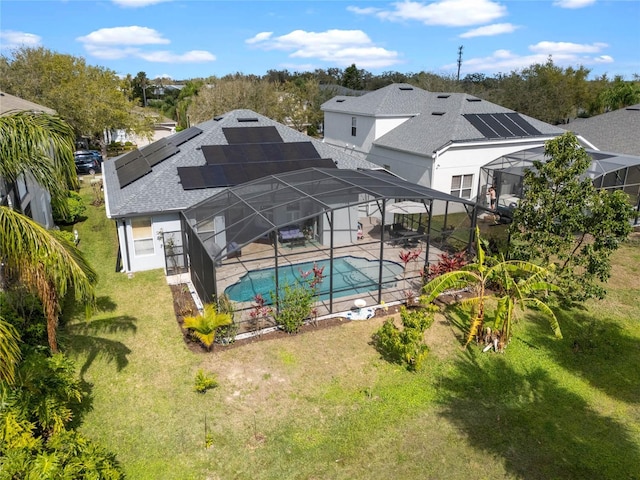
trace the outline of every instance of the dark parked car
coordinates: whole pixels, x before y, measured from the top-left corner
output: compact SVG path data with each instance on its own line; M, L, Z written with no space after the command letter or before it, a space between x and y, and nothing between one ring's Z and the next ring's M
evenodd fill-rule
M77 173L80 174L93 174L101 172L102 158L100 152L93 150L87 150L85 151L78 151L74 153L75 164Z

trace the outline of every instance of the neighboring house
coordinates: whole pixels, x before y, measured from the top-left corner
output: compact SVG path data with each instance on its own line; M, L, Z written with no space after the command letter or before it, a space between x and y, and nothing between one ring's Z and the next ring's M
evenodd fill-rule
M237 110L190 128L104 163L103 174L107 216L116 222L120 251L121 271L130 272L167 267L165 245L171 245L173 251L182 248L183 236L181 221L181 212L232 186L280 172L312 167L356 169L377 169L376 165L348 154L249 110ZM337 238L338 243L354 241L357 234L358 207L345 210L346 219L336 219L336 224L344 223L343 238ZM211 225L212 232L224 229L224 225ZM294 219L296 206L292 205L289 213Z
M158 114L152 114L155 116L155 120L153 124L153 130L150 137L137 135L133 133L129 133L123 129L115 129L109 132L107 138L107 143L116 142L123 143L130 142L139 147L142 147L161 139L176 133L177 122ZM140 111L141 114L149 115L144 111Z
M19 177L16 182L10 183L4 179L0 178L0 204L7 206L13 206L46 228L52 228L54 224L51 207L51 198L49 192L43 188L27 173ZM53 109L19 98L4 92L0 92L0 116L18 111L42 112L52 114L56 113Z
M576 134L588 139L591 145L599 150L636 156L640 156L640 104L634 105L588 118L577 118L565 126Z
M482 166L502 156L525 149L542 146L546 141L564 133L563 129L548 124L470 95L458 93L431 93L408 84L393 84L359 97L338 96L323 104L325 142L383 167L404 179L463 198L474 200L478 191L483 197L490 185L479 185L480 171Z

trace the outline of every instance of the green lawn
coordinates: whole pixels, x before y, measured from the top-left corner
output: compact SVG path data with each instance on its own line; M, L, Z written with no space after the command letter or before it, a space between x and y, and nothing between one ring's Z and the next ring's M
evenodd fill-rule
M100 274L98 294L101 310L87 323L78 314L64 327L63 348L75 358L93 402L81 415L81 430L116 453L131 479L477 479L481 478L534 479L640 479L640 243L626 244L616 256L610 295L604 302L586 304L586 309L559 313L564 340L554 339L544 318L516 324L514 339L504 355L479 353L474 347L464 352L456 338L461 332L441 318L426 334L432 351L426 370L415 375L381 360L369 341L382 320L376 319L207 354L194 354L186 348L174 316L170 292L161 271L138 273L131 279L115 271L116 241L114 224L104 218L104 208L89 206L87 220L80 225L81 246ZM220 386L201 395L193 391L195 373L200 369L217 376Z

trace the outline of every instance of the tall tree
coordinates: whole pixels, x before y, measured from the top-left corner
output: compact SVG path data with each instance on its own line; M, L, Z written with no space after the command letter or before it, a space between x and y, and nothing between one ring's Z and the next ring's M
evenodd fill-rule
M525 172L523 183L523 197L514 213L510 230L512 254L514 258L555 264L556 277L554 281L561 287L566 301L582 301L588 298L604 298L606 292L604 285L611 273L610 256L631 231L630 219L632 211L627 194L622 191L598 191L587 173L592 161L573 133L569 132L547 142L545 146L546 161L535 161L533 167Z
M347 88L354 90L362 90L364 86L364 71L357 68L355 64L352 64L344 70L341 81L341 85Z
M46 230L34 221L7 207L0 206L0 258L5 267L5 273L37 294L42 303L47 319L47 328L49 344L52 351L57 351L56 333L61 302L68 290L72 289L78 299L91 304L94 297L94 287L97 277L78 249L57 232ZM63 194L68 182L67 173L74 168L72 139L64 135L70 132L58 118L50 115L23 112L0 116L0 175L12 181L19 174L28 172L44 187L52 191L52 196Z
M127 99L122 89L120 78L112 71L105 68L86 65L84 58L57 53L41 48L21 48L13 51L11 57L2 57L0 76L0 88L19 97L53 108L74 130L77 136L85 136L93 138L95 142L105 147L104 132L116 129L121 129L141 135L151 134L152 120L133 111L135 104Z

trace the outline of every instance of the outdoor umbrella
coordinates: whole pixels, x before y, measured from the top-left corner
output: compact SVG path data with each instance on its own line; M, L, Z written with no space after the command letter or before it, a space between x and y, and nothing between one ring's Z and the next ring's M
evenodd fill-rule
M417 214L428 213L428 209L424 204L420 202L410 201L404 201L396 203L387 206L385 210L389 213L402 214Z

